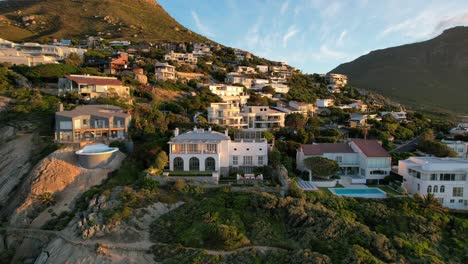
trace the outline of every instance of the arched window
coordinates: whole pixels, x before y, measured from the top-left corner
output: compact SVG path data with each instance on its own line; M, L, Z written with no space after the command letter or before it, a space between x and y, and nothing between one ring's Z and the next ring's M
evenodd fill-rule
M215 163L215 159L211 157L207 157L209 158L206 158L205 163L205 171L214 171L216 167Z
M184 169L184 162L182 158L179 157L175 157L173 161L173 165L174 171L183 171Z
M436 193L438 192L438 187L436 184L433 189L433 192Z
M440 193L444 193L445 191L445 187L443 184L440 188Z
M432 187L430 184L427 188L427 193L431 193L432 191Z
M193 158L190 158L189 163L189 170L192 171L199 171L200 167L199 159L195 157L191 157Z

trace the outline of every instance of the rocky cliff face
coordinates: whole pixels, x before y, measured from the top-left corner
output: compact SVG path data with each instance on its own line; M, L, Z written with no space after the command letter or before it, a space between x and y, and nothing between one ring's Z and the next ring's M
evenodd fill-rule
M0 211L2 216L8 216L14 209L14 205L12 202L17 194L17 189L23 181L25 181L32 167L31 160L33 153L33 143L35 135L33 134L18 134L18 131L14 127L7 126L0 128L0 203L1 209Z
M30 180L24 183L21 191L25 196L24 202L16 209L10 220L10 225L15 226L27 226L39 228L49 220L52 213L59 214L64 211L72 210L75 199L82 193L92 187L100 184L107 178L109 173L117 169L126 155L118 152L110 164L103 168L91 170L85 169L78 166L76 158L73 149L65 148L56 151L44 159L35 167L30 176ZM53 193L56 198L56 204L50 207L45 212L43 206L37 201L37 197L45 193Z

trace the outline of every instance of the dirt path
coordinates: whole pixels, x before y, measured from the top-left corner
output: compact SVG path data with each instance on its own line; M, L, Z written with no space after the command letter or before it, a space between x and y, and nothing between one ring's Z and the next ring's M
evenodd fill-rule
M0 228L0 230L25 234L32 236L37 235L52 235L61 239L70 244L89 247L95 249L98 244L101 248L122 250L127 251L133 251L146 252L151 251L151 247L154 245L168 245L170 244L160 243L155 244L149 241L143 241L131 243L111 243L106 240L85 240L71 237L63 232L59 231L46 230L29 228ZM186 249L197 250L202 250L209 255L219 255L224 256L239 253L250 250L255 250L264 252L271 251L280 251L285 252L289 251L283 248L268 246L252 245L228 251L220 250L210 250L199 248L185 247Z

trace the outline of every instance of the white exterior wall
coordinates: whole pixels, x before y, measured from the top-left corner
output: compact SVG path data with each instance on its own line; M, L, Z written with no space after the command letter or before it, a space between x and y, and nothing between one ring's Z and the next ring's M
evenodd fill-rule
M317 99L316 101L317 107L324 108L332 106L334 102L332 99Z
M229 162L229 166L244 166L243 161L244 156L252 156L252 166L259 166L268 165L268 145L266 139L258 142L246 141L241 141L239 142L235 141L231 141L229 145L229 156L230 154ZM232 162L232 156L238 156L238 165L234 165ZM258 159L259 155L263 157L263 164L258 164Z
M350 146L353 150L357 152L358 156L358 161L360 170L359 175L367 179L378 180L383 179L390 174L391 168L391 157L368 157L351 141ZM384 171L384 174L371 174L372 171Z
M305 155L302 151L301 149L297 151L296 156L296 168L301 171L305 169L304 164L304 160L311 157L323 157L328 159L337 161L340 167L344 167L355 166L359 165L357 153L325 153L322 155ZM341 157L342 162L338 162L339 158L337 157Z
M238 96L243 95L243 87L238 86L224 85L211 85L208 87L212 93L217 95L220 96Z
M233 141L228 139L212 141L208 140L198 141L192 141L188 140L181 142L170 142L169 161L169 165L170 171L174 171L174 158L182 158L184 163L183 171L190 171L190 159L195 157L199 159L199 171L206 171L205 164L207 158L213 158L215 161L215 170L219 172L222 171L226 171L230 166L239 167L254 167L268 165L268 144L266 140L247 140ZM179 144L217 144L217 153L206 153L201 148L195 153L187 153L188 147L184 153L173 153L173 146ZM252 164L248 165L244 164L244 156L252 156ZM233 164L233 156L238 156L238 165ZM263 157L263 163L259 164L259 157Z
M195 157L199 159L200 171L205 171L205 162L208 157L214 158L215 162L215 170L219 172L221 167L225 167L229 165L229 159L226 154L228 150L228 141L224 140L217 144L217 154L191 153L172 153L172 147L170 147L169 162L171 172L174 170L174 159L178 157L182 158L184 162L184 171L189 171L189 162L190 158ZM209 142L202 142L204 143L198 142L199 143L191 142L183 144L213 144Z
M432 194L440 201L444 207L461 210L468 210L468 180L462 181L448 181L420 179L409 174L408 169L412 168L418 171L419 164L415 164L409 161L413 158L408 159L410 160L399 161L398 170L398 174L404 177L404 185L409 194L413 195L417 193L422 196L426 196L428 193L428 186L430 185L432 190ZM468 162L465 166L457 168L454 164L446 163L448 164L434 164L431 166L425 168L430 169L437 173L449 173L455 170L465 170L468 174ZM453 197L453 187L463 187L463 197ZM441 192L442 185L444 188L444 192ZM433 189L437 185L437 192ZM427 173L431 173L428 169Z
M456 152L459 158L468 159L467 150L468 152L468 142L458 141L454 141L442 140L441 142L443 143Z

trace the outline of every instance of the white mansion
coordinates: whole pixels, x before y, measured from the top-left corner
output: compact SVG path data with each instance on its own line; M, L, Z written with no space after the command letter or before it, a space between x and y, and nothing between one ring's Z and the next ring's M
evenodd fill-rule
M228 175L230 168L240 168L246 173L252 173L254 168L266 165L268 164L268 145L266 139L262 138L239 139L233 140L227 135L227 129L225 133L221 133L211 130L197 129L196 127L191 131L179 135L177 127L174 132L174 137L169 141L170 149L169 157L170 171L188 171L211 172L219 172L220 177Z
M468 188L467 174L468 176L468 160L456 158L417 157L410 157L409 159L399 161L398 172L404 179L404 185L410 194L417 193L422 196L426 196L428 193L432 193L440 202L443 206L454 209L464 210L468 210L468 192L464 190Z

